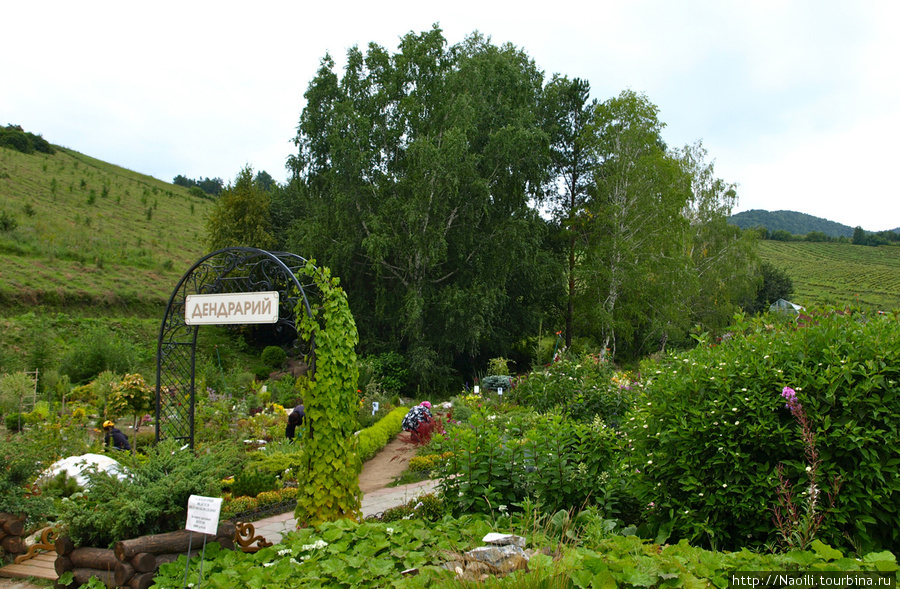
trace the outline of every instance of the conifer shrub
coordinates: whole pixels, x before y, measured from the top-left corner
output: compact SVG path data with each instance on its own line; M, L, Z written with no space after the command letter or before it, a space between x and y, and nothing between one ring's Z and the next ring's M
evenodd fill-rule
M272 491L278 487L277 477L273 473L254 471L242 470L235 478L234 482L231 487L232 496L249 496L254 497L263 492Z
M198 453L183 448L175 440L166 440L148 450L146 459L130 460L127 455L119 457L129 476L120 479L104 472L88 471L88 490L75 494L59 504L59 522L76 544L82 546L108 547L113 542L145 535L168 532L183 528L186 519L187 505L190 494L216 496L225 473L236 470L237 456L236 449L222 443Z
M822 488L814 489L823 510L835 476L843 483L818 535L825 544L863 550L900 549L900 460L896 456L900 435L895 416L900 414L900 324L895 316L866 316L859 313L826 313L781 326L765 317L751 321L739 316L728 337L717 343L702 339L695 349L644 367L644 374L652 377L634 414L626 421L625 440L633 449L630 460L647 512L648 532L731 550L746 546L773 545L777 538L772 519L778 481L776 470L781 463L799 498L810 491L804 441L781 393L784 387L791 387L805 410L814 433L821 463L818 469Z

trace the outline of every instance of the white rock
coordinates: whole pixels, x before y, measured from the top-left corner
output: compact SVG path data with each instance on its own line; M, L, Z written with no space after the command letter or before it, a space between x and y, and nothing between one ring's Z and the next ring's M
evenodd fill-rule
M482 542L499 546L508 545L514 545L524 549L526 543L526 538L509 534L489 533L482 539Z
M122 480L128 476L127 470L118 462L109 456L89 453L82 455L69 457L56 462L43 472L40 478L44 480L50 479L65 471L70 476L74 478L80 487L86 487L88 480L86 471L93 469L105 472Z

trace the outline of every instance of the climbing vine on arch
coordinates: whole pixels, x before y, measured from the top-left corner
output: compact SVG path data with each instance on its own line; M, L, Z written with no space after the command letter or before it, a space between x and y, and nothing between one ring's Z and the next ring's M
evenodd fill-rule
M300 471L298 475L298 501L294 516L301 525L314 525L343 518L360 519L361 495L358 482L361 466L354 434L357 399L356 386L359 371L355 347L358 341L357 328L349 307L346 294L328 268L316 268L312 259L299 273L313 279L322 296L321 305L313 309L310 317L298 303L295 314L302 319L298 328L301 337L315 341L315 371L304 400L307 424L304 432Z

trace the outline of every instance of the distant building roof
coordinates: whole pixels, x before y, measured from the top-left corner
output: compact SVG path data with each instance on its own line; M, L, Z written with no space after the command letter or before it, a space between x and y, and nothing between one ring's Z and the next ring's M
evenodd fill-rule
M785 312L798 313L803 310L805 310L805 308L797 304L791 302L784 299L779 299L771 304L769 310L772 311L780 311Z

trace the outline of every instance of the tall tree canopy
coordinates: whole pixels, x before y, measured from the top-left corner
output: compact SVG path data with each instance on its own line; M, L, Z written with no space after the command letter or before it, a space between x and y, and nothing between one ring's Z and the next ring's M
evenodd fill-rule
M374 44L349 50L343 73L335 72L335 61L327 54L308 88L296 135L297 153L289 159L291 181L271 188L271 223L280 247L314 257L340 275L357 323L362 353L404 352L420 384L433 381L459 368L471 373L474 362L509 353L514 343L536 333L542 320L556 331L564 322L567 346L575 335L592 338L601 349L632 356L657 350L673 339L683 339L693 324L720 328L752 285L755 269L752 242L725 223L735 198L735 186L716 178L701 144L674 151L664 144L658 109L646 96L629 90L601 103L591 99L588 81L556 74L545 85L542 73L524 51L511 45L497 46L477 33L450 47L437 26L428 31L403 37L396 53Z
M678 161L667 150L660 134L664 124L658 119L658 109L645 96L626 90L619 96L597 105L594 113L599 164L595 172L591 205L584 215L590 239L580 269L586 297L582 317L589 320L595 336L604 349L615 355L617 346L627 342L632 350L640 345L639 338L653 335L664 338L673 321L682 320L677 310L681 277L677 274L687 266L681 241L685 219L680 215L688 196L688 186Z
M544 89L542 104L543 123L550 139L551 172L550 186L544 198L551 212L563 229L567 248L567 284L568 292L565 313L565 346L572 344L576 287L576 261L579 245L585 236L580 230L584 225L577 220L585 212L594 171L598 161L593 120L597 101L589 102L590 86L587 81L576 78L572 80L556 74Z
M235 246L242 246L269 249L275 245L275 239L272 234L270 212L270 195L254 181L252 169L248 166L241 170L233 184L229 184L222 192L216 201L206 220L207 244L209 251Z
M299 153L291 159L306 214L292 223L289 244L319 259L343 278L364 343L370 350L398 348L407 354L412 369L423 382L440 375L455 361L478 354L493 344L506 344L539 321L541 297L519 281L554 289L556 280L545 278L552 268L543 248L547 225L528 205L548 179L549 144L537 112L543 77L527 54L510 45L496 46L477 33L450 48L437 26L428 32L405 35L395 55L372 43L365 53L355 47L348 52L345 74L339 79L332 59L327 55L308 89L296 139ZM519 324L503 325L512 316Z

